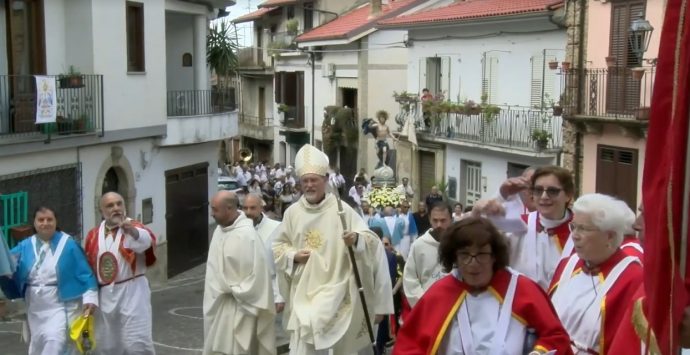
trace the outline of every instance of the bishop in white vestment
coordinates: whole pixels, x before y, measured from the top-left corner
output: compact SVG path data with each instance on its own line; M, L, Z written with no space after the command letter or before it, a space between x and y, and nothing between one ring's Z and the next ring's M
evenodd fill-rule
M369 230L360 216L344 202L342 207L346 225L345 231L340 219L336 197L326 192L328 164L328 158L320 151L310 145L306 145L297 153L295 166L304 192L302 198L288 208L274 239L273 248L281 293L289 296L284 320L291 335L290 354L300 355L323 354L351 354L371 347L363 310L355 280L352 264L348 257L348 244L353 248L371 320L377 315L391 314L393 310L391 284L381 242L375 234Z
M206 273L203 304L204 324L204 345L203 354L252 355L275 354L274 310L270 271L264 246L250 219L238 210L239 200L234 193L220 190L212 200L212 214L218 225L213 235L209 250Z

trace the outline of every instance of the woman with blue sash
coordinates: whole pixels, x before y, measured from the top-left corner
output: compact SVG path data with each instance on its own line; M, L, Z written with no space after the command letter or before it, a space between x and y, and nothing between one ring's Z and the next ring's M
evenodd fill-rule
M46 207L39 207L34 214L34 222L35 234L20 243L10 251L17 260L17 266L13 279L21 297L25 299L27 306L27 314L30 336L29 355L76 354L76 347L69 337L70 324L80 316L90 314L98 304L98 293L97 282L81 247L67 234L60 231L57 227L57 219L54 211Z

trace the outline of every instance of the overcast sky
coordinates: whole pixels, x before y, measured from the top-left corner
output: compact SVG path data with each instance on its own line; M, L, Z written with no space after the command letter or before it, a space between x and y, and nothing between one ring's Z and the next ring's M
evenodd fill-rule
M232 20L246 14L254 11L258 9L257 6L265 0L236 0L236 5L229 7L226 9L229 13L227 19ZM240 46L250 46L252 42L252 22L237 24L238 33Z

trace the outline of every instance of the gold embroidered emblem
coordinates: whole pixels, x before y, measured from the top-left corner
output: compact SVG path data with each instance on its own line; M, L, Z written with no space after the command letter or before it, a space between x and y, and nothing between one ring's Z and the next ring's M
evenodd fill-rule
M320 232L317 230L308 230L305 237L307 248L307 249L312 250L316 250L320 248L323 244L323 239Z

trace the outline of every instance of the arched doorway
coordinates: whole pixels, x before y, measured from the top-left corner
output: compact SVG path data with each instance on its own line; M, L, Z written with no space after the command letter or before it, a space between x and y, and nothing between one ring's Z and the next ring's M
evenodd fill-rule
M129 217L136 218L136 191L134 187L134 176L132 167L122 152L122 148L118 146L113 146L109 157L104 160L96 177L94 189L94 211L95 215L94 224L100 223L102 217L100 211L100 199L102 195L108 192L117 192L125 199L126 210Z
M120 193L119 186L120 184L119 179L115 170L112 166L106 173L103 182L102 191L101 193L102 195L109 192L116 192Z

